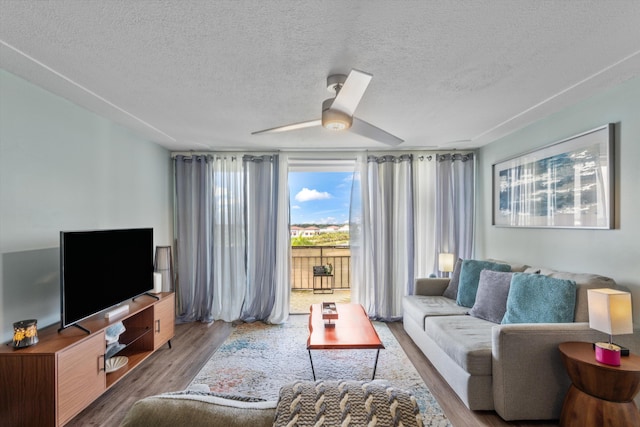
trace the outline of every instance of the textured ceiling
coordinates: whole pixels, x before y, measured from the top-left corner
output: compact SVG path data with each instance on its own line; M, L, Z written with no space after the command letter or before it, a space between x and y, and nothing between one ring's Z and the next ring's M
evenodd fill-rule
M373 78L354 115L405 140L398 148L471 148L481 146L596 93L640 75L640 0L570 0L558 1L504 0L442 1L276 1L254 0L232 1L86 1L64 0L52 1L0 0L0 65L4 69L122 125L172 150L247 149L387 149L384 145L349 132L335 133L318 127L270 135L251 135L251 131L320 118L322 101L330 96L326 89L326 77L333 73L347 73L352 67L373 74Z

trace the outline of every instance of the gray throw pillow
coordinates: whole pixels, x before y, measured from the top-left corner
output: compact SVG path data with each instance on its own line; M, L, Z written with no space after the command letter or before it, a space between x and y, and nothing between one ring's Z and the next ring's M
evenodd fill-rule
M448 285L443 294L443 296L451 299L456 300L458 291L459 280L462 263L462 259L458 258Z
M475 302L468 315L496 323L500 324L506 311L507 299L513 272L497 272L489 270L481 270Z

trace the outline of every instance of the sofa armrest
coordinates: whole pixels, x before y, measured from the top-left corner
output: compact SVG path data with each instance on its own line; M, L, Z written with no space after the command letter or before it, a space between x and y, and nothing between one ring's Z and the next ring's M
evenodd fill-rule
M588 323L561 323L555 324L546 323L542 324L513 324L494 326L492 330L492 368L494 403L496 412L506 420L545 419L559 419L564 397L571 383L563 365L558 347L561 342L578 341L594 342L602 339L606 336L600 332L590 329Z
M414 295L433 296L442 296L449 283L450 279L448 278L416 278L414 284Z

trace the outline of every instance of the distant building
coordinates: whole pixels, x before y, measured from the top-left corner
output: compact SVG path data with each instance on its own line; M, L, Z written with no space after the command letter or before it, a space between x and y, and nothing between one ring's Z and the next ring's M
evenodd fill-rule
M320 234L320 230L318 227L312 226L308 226L310 227L305 227L302 231L302 236L307 237L314 236Z
M290 237L293 238L301 236L304 229L302 227L296 226L295 225L290 227Z
M290 238L303 237L308 237L315 236L320 234L338 232L349 232L349 226L350 225L346 224L341 226L331 225L321 228L314 226L302 227L295 225L290 226Z

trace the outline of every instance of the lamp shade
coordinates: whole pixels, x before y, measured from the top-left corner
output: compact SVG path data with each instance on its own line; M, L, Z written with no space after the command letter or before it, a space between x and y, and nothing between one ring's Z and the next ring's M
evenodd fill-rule
M173 266L171 246L157 246L155 256L154 271L161 274L162 292L168 292L173 290Z
M439 267L438 267L440 271L447 272L452 272L454 268L454 254L450 253L440 253L438 259Z
M613 289L605 288L601 289L588 289L588 296L589 326L593 329L612 335L630 334L633 333L633 327L631 297L630 293Z

